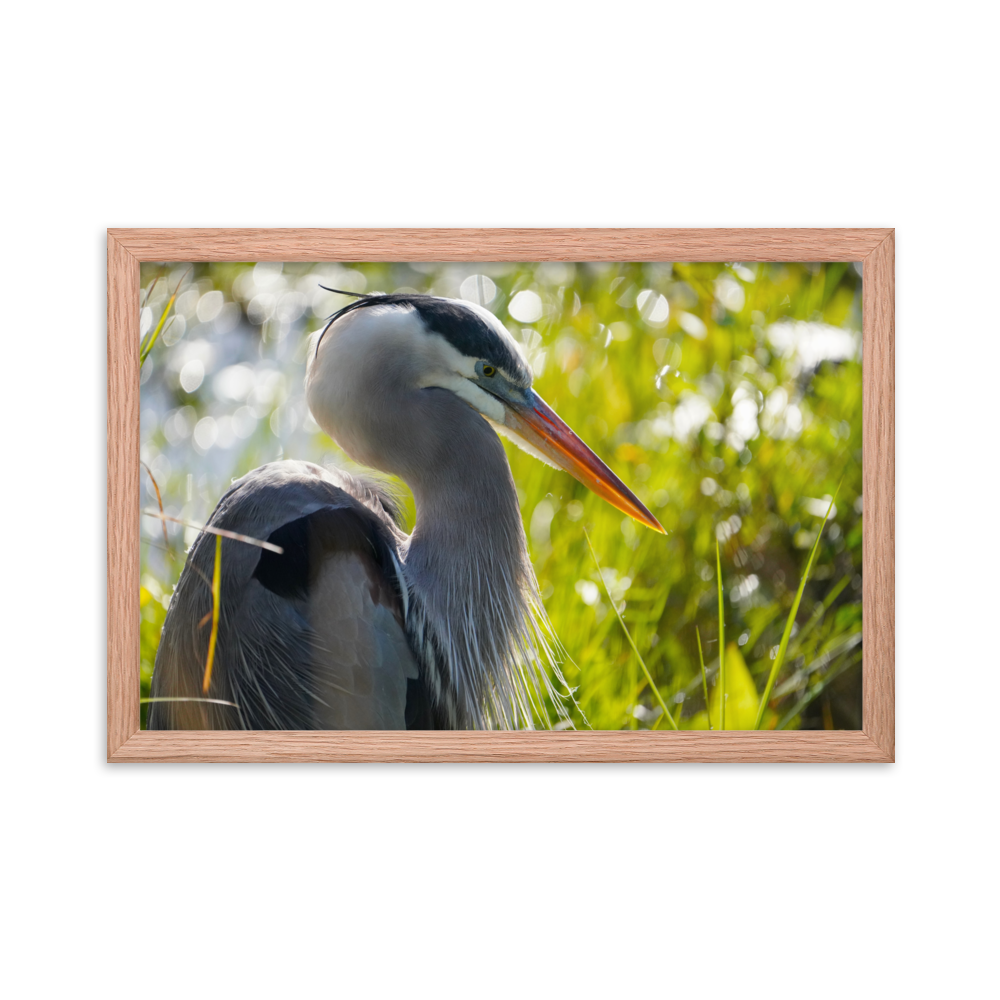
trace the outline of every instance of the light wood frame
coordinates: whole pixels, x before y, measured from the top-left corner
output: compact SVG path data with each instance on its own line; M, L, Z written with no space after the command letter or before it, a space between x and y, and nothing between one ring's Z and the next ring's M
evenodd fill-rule
M892 762L894 752L894 229L108 229L108 587L107 760L111 761L649 761ZM139 274L141 261L239 261L863 261L863 718L861 731L744 731L424 732L140 731L139 616L140 535L135 501L139 494Z

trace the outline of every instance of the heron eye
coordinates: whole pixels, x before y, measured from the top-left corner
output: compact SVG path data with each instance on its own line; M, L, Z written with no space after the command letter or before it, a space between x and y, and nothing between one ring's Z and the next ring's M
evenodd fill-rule
M492 366L488 365L484 365L482 370L485 377L492 377L495 373L496 369Z

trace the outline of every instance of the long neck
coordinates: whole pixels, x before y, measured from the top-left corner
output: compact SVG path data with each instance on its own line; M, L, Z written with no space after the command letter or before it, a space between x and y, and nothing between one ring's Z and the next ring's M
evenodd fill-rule
M532 617L532 605L537 606L537 589L528 557L515 488L504 450L493 428L465 403L444 389L420 392L421 419L411 424L407 468L399 470L415 494L417 521L405 554L405 571L414 597L410 636L421 649L432 687L451 724L460 727L521 727L532 724L530 702L536 695L537 638Z

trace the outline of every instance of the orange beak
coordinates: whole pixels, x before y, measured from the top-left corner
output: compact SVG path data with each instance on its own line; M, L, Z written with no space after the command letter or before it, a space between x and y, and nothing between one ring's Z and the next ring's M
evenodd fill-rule
M665 530L653 515L607 466L572 430L538 394L528 389L528 403L514 407L509 401L505 407L505 426L600 497L621 511L654 530L666 534Z

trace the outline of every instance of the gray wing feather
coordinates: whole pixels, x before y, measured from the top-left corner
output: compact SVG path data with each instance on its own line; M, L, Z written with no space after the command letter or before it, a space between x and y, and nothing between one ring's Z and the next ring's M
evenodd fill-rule
M405 636L400 584L395 569L397 531L391 520L392 500L368 483L303 462L283 462L266 465L238 481L219 503L210 524L287 546L285 556L274 556L256 547L224 538L222 545L220 625L209 698L235 702L239 709L198 701L152 703L149 728L232 729L404 728L407 681L417 677L417 668ZM152 683L153 697L200 698L210 629L202 623L212 607L210 586L215 552L215 536L202 532L191 551L165 620Z
M318 642L314 654L319 700L322 706L316 713L323 729L404 729L408 680L417 680L418 671L398 620L381 590L372 584L371 564L356 553L337 554L326 559L310 596Z

